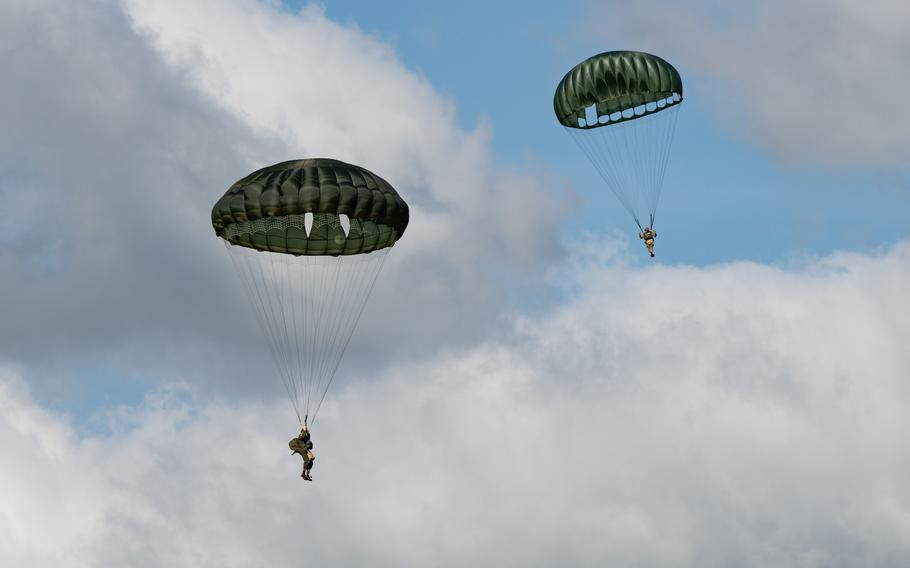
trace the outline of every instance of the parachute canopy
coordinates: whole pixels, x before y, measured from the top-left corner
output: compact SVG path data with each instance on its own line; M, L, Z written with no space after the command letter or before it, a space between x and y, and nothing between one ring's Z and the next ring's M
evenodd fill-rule
M260 250L297 255L345 255L365 253L390 246L403 235L409 219L409 207L389 183L364 168L331 159L306 159L284 162L255 171L232 185L212 209L212 223L216 234L232 244ZM316 215L322 221L307 232L307 213ZM349 221L349 230L342 230L342 217Z
M612 51L593 56L583 61L570 70L558 84L554 98L554 110L560 123L569 128L593 128L636 118L663 110L682 101L683 87L680 75L674 67L660 57L636 51ZM591 115L588 109L593 106L596 120L590 121Z
M314 422L389 250L403 234L409 221L409 207L388 182L364 168L331 159L307 159L279 163L259 170L234 183L212 208L212 223L217 235L223 238L234 265L257 312L259 323L299 422Z
M558 84L554 97L554 111L557 118L592 162L607 185L629 212L641 229L643 218L649 226L653 227L664 176L675 129L678 106L683 97L682 79L676 69L661 57L634 51L611 51L590 57L571 69Z

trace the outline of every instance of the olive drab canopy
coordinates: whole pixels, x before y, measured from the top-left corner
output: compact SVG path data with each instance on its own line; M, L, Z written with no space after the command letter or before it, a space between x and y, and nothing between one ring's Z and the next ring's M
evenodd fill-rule
M656 211L673 137L679 105L683 99L683 87L681 77L675 68L662 58L650 54L633 51L612 51L590 57L572 68L558 84L554 97L554 111L558 120L572 136L595 166L606 184L630 213L641 229L643 218L653 227Z
M593 128L609 122L615 123L660 111L682 100L683 87L681 79L676 69L660 57L635 51L612 51L593 56L580 63L568 72L558 85L554 98L554 109L558 119L565 126L572 128ZM648 111L631 116L622 116L622 111L654 103ZM594 104L597 117L607 117L603 120L588 125L586 110ZM655 105L662 100L666 103L660 106ZM619 112L621 116L609 117Z
M212 223L217 235L234 244L261 250L299 255L343 255L364 253L390 246L403 234L409 219L408 206L389 183L364 168L329 159L307 159L284 162L255 171L232 185L212 209ZM306 213L319 215L323 222L308 233L303 230ZM347 216L351 228L345 233L338 223L339 216Z
M258 317L259 323L281 378L299 420L313 424L390 248L403 236L409 220L409 207L388 182L364 168L331 159L309 159L284 162L255 171L232 185L212 209L212 226L224 242Z

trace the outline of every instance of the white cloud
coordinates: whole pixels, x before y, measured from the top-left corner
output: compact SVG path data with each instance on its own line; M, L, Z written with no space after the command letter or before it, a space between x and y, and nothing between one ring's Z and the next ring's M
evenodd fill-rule
M910 21L910 4L889 0L861 3L844 0L829 2L788 2L781 0L730 4L711 0L681 3L664 0L615 4L594 6L589 20L595 35L609 38L613 45L660 53L699 80L699 89L688 93L716 109L737 131L759 143L790 165L811 162L838 166L905 167L910 143L910 113L901 101L910 84L906 74L899 72L910 64L910 39L905 32Z
M365 166L391 181L410 202L414 224L402 244L402 256L445 249L447 260L470 266L495 246L508 261L536 256L528 251L557 252L555 233L568 206L553 199L544 183L493 164L485 126L466 133L457 129L454 103L437 93L427 81L403 66L388 46L355 28L342 26L327 19L321 9L311 5L294 17L256 0L202 0L189 6L179 1L125 0L138 29L150 34L154 44L171 62L189 70L205 92L263 134L281 138L293 156L332 156ZM525 216L525 223L503 221Z
M685 566L903 566L910 558L910 497L907 424L910 325L905 291L910 283L910 242L875 256L839 254L788 269L741 263L706 268L628 269L614 260L582 259L571 273L576 293L551 314L522 321L507 339L388 371L377 381L352 384L337 392L315 426L317 461L312 485L299 480L300 460L284 451L295 424L287 403L228 405L165 392L116 417L112 436L80 439L65 421L35 406L15 379L6 378L0 391L0 438L16 460L1 471L2 565L45 566L70 558L73 565L190 566L241 566L311 564L334 566L594 565ZM6 499L12 489L28 498Z
M842 254L788 269L743 263L699 269L685 267L625 268L621 261L584 258L559 273L570 293L566 303L541 316L502 326L503 287L488 274L532 272L553 256L563 204L548 197L543 180L494 164L483 131L463 132L454 126L452 104L402 66L386 46L355 28L338 26L312 7L295 18L266 4L243 1L126 2L137 36L116 2L0 3L0 53L9 53L0 94L0 189L5 205L0 242L0 355L23 364L0 377L0 566L121 566L402 565L903 566L910 558L907 430L910 244L875 256ZM98 361L150 376L192 381L203 370L217 383L242 382L258 394L268 387L241 364L266 358L239 341L224 349L224 330L242 326L228 265L207 225L207 208L231 181L263 162L316 154L337 155L373 169L394 183L412 204L414 223L390 261L361 335L389 342L362 345L361 369L379 366L369 356L399 344L427 354L335 391L316 424L316 482L305 485L284 445L295 425L287 402L212 402L203 390L157 390L141 405L97 417L112 433L89 436L33 399L49 359L70 370Z
M272 2L209 0L189 3L41 0L41 4L0 3L0 51L18 54L4 62L4 88L0 93L0 196L7 205L0 214L0 308L7 319L0 329L0 359L54 367L45 374L70 379L74 367L109 366L155 382L157 376L240 385L244 376L269 364L263 347L243 338L258 334L252 314L236 309L246 301L208 219L211 205L233 181L257 167L295 157L330 156L361 164L392 182L411 204L412 223L384 270L347 360L358 369L380 368L395 351L420 357L442 344L463 345L479 341L501 324L507 281L535 274L560 252L558 233L569 200L551 192L544 168L529 174L498 165L491 154L486 126L467 133L456 126L453 103L400 63L390 48L356 28L336 25L314 7L294 16Z

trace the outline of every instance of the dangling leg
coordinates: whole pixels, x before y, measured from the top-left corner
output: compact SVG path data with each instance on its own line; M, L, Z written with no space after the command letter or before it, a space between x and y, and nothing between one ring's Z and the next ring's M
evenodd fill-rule
M307 460L305 463L304 468L306 475L306 479L310 481L312 481L311 470L314 464L315 459L314 458Z

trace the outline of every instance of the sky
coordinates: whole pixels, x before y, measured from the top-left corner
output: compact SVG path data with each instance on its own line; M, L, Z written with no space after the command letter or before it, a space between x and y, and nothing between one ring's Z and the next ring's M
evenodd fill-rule
M910 563L910 435L904 414L909 402L910 177L907 168L910 115L900 104L910 52L906 33L910 9L900 2L694 2L420 3L128 0L0 0L0 448L0 566L644 566L904 566ZM210 208L233 181L262 166L288 159L326 155L361 165L389 180L411 207L411 225L390 255L319 418L313 484L299 480L300 460L284 446L298 426L228 257L210 228ZM647 258L634 224L553 117L552 90L567 70L590 55L615 48L658 52L680 70L686 89L659 211L657 258Z

